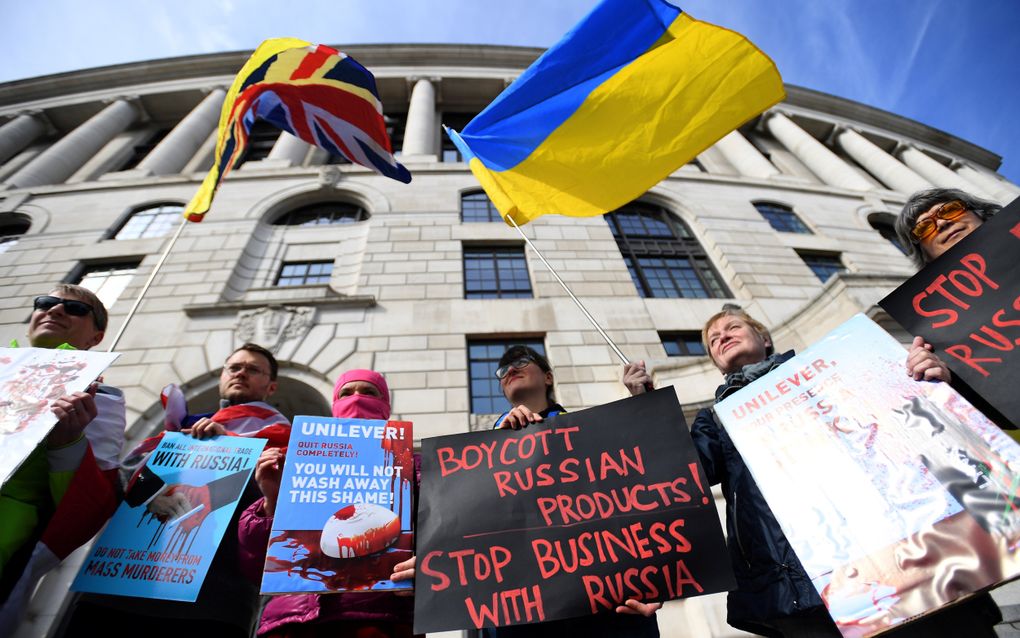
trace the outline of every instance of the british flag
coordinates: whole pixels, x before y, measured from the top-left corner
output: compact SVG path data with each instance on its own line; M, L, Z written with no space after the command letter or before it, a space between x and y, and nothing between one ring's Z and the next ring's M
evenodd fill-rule
M198 192L187 207L185 214L190 221L201 221L211 205L216 189L245 151L251 130L257 120L263 120L311 144L404 183L411 182L411 174L394 158L373 74L354 59L332 48L294 39L280 38L264 41L244 65L227 94L222 108L214 163Z

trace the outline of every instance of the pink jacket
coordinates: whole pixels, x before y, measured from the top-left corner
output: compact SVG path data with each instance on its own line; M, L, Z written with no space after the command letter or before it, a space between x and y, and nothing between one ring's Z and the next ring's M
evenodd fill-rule
M341 621L376 621L382 623L412 623L414 600L412 596L399 596L393 593L380 592L376 593L333 594L294 594L273 596L264 608L257 633L261 636L277 630L286 625L311 623L320 624ZM273 519L262 515L262 505L264 499L260 498L245 510L240 517L238 529L240 560L241 568L245 576L255 583L261 583L262 576ZM420 482L420 456L415 453L415 500Z

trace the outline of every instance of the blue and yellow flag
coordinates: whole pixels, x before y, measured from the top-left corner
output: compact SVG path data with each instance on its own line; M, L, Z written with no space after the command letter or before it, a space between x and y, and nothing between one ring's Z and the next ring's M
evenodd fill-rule
M245 63L226 95L220 117L214 163L199 190L184 211L190 221L199 222L209 209L218 186L246 151L250 131L257 120L263 120L311 144L404 183L411 182L410 172L395 160L383 117L382 109L373 74L352 58L332 48L291 38L265 40Z
M728 133L785 97L782 80L773 62L742 35L695 19L663 0L605 0L558 43L552 47L460 132L447 130L499 212L521 225L547 213L575 216L601 215L634 199Z

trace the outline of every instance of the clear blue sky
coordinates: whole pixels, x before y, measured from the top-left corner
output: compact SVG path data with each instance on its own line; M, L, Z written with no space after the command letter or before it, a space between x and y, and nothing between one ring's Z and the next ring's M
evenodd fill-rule
M775 60L786 82L849 98L914 119L990 149L1004 158L1001 172L1014 182L1020 182L1020 59L1020 0L675 0L694 16L744 33ZM544 46L552 44L595 4L595 0L262 0L47 0L41 3L7 1L0 26L0 81L103 65L190 54L253 48L267 37L291 36L322 43L444 42Z

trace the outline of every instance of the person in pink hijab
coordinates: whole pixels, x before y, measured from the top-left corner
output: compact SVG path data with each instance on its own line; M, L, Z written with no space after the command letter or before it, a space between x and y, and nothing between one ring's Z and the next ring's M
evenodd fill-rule
M327 634L339 638L386 638L412 636L413 597L407 594L366 592L353 594L298 594L273 596L263 610L257 635L272 638L302 638ZM240 556L242 569L247 577L260 584L281 481L286 449L265 449L256 465L255 478L265 497L254 502L241 516L239 526ZM370 370L356 369L345 372L337 381L333 393L332 415L337 418L390 419L390 397L387 383L381 374ZM392 581L413 579L415 561L414 557L395 566ZM420 481L420 458L415 454L415 493Z

